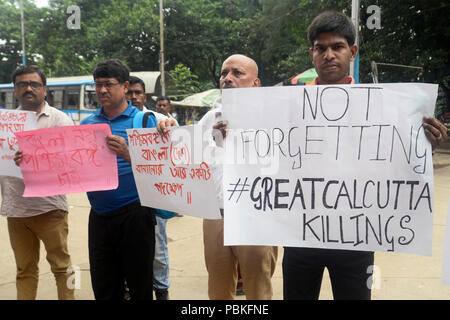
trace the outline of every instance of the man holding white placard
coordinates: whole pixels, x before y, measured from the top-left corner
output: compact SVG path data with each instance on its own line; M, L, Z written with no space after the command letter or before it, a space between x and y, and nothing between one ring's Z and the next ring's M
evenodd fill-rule
M243 289L247 299L271 299L273 294L271 279L274 272L277 258L278 248L273 246L224 246L224 219L216 220L205 219L203 224L205 261L209 276L208 290L210 299L234 299L238 277L237 264L242 277ZM220 89L259 87L258 68L255 62L250 58L243 55L232 55L223 62L220 78ZM227 121L221 121L221 110L220 103L216 102L219 108L211 110L198 122L206 128L213 128L220 131L225 138ZM215 181L217 195L223 212L222 175L222 168L215 167L213 177ZM220 145L221 136L215 135L216 144Z
M243 289L247 299L258 300L267 300L272 298L273 292L271 280L276 264L278 248L274 246L224 246L224 218L220 219L205 219L203 224L205 261L209 276L208 283L208 292L210 299L233 299L236 294L236 290L238 278L238 265L242 277ZM223 62L220 78L220 89L259 87L258 68L254 60L246 56L237 54L229 57ZM198 122L207 130L213 128L213 132L215 143L218 147L223 147L223 139L226 135L227 122L222 119L221 100L214 102L214 107ZM213 171L212 175L222 214L223 216L222 171L221 159L215 159L219 162L212 167ZM171 119L158 123L158 131L163 132L169 126L174 126L175 122ZM216 150L216 154L220 154L220 150Z
M327 267L330 275L334 299L371 299L371 287L368 280L372 274L374 258L374 253L369 251L358 251L327 249L285 247L283 261L283 283L284 299L288 300L295 299L305 299L309 300L318 299L319 295L324 268ZM341 13L335 12L324 12L315 18L308 29L308 38L311 43L310 56L318 74L313 84L318 85L345 84L353 84L354 80L349 74L350 61L354 61L358 48L355 42L355 29L350 19ZM424 121L425 134L432 145L433 149L447 138L445 127L434 118L426 117Z

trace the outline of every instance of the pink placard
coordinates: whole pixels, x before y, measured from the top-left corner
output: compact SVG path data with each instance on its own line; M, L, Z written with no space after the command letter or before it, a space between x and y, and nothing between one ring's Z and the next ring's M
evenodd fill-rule
M110 190L118 188L118 173L116 155L106 146L106 136L111 135L110 127L106 124L92 124L86 125L55 127L16 133L20 150L23 150L23 160L20 165L25 185L24 197L38 197L91 191Z

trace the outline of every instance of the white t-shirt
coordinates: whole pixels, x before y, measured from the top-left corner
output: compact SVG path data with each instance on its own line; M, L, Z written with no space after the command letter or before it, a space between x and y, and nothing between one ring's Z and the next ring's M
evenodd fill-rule
M168 117L163 114L159 113L155 111L153 111L149 109L148 109L144 104L142 112L143 111L144 112L152 112L154 114L157 121L157 122L167 119Z

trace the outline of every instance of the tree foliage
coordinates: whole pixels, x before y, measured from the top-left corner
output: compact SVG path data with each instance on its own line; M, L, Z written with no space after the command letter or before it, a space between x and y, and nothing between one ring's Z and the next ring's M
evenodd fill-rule
M0 82L11 82L11 72L20 64L22 64L22 48L21 25L21 19L19 6L14 0L0 0ZM43 13L43 10L36 7L32 1L24 0L25 24L25 28L28 30L32 30L38 25ZM27 33L25 36L26 42L26 46L25 51L35 57L36 55L34 48L29 37L32 38L32 35Z
M222 61L234 52L251 56L258 64L263 85L272 85L312 67L308 52L310 45L306 39L307 27L317 14L328 9L336 10L351 15L351 0L164 0L165 69L180 72L180 63L193 75L198 76L198 90L218 87L218 76ZM50 76L61 76L90 74L96 62L109 58L121 58L135 71L159 69L160 36L159 19L159 0L50 0L49 8L37 8L31 0L25 0L25 22L28 63L38 63ZM412 69L383 66L379 68L379 81L384 82L423 81L440 84L447 104L450 96L449 47L450 27L448 21L450 6L447 0L406 0L402 1L376 0L361 0L360 45L360 82L372 82L371 61L422 67L423 72ZM20 12L16 0L0 0L0 82L8 82L11 71L21 62ZM366 9L370 4L381 7L381 29L370 30L365 24L369 16ZM80 29L68 29L66 23L69 16L66 10L69 5L79 5L81 13Z
M173 68L170 72L172 83L169 87L170 96L173 96L177 98L176 100L181 100L192 94L200 92L200 84L196 75L192 73L190 69L186 66L180 63Z

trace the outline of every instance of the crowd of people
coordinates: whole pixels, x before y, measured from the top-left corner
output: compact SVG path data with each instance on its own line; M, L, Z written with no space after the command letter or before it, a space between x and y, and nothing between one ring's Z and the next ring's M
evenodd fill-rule
M118 189L87 192L90 204L88 248L92 286L95 298L101 300L121 300L127 297L138 300L152 300L154 291L157 299L168 300L169 277L166 220L157 216L152 208L141 206L131 167L126 130L133 127L133 119L141 111L148 112L146 106L145 84L138 78L130 77L128 67L119 60L113 59L97 63L93 72L97 97L101 106L94 114L83 120L81 124L108 123L113 133L107 137L107 145L117 156L119 183ZM55 276L59 299L74 299L74 291L66 286L71 260L67 245L68 221L68 208L65 196L30 198L22 197L24 186L23 180L4 176L1 180L2 200L1 214L7 217L10 240L17 266L17 299L36 299L38 279L39 242L43 242L47 252L47 259ZM273 295L272 282L279 248L271 246L224 246L222 168L216 165L212 172L217 197L221 206L222 219L205 219L203 223L204 256L208 277L208 294L211 299L231 299L235 297L239 276L242 280L243 291L247 299L271 299ZM284 299L318 299L324 268L329 270L334 299L371 299L371 289L367 284L369 266L374 264L374 252L286 247L282 261ZM358 48L355 42L355 29L350 19L342 13L327 11L317 16L308 28L308 38L311 44L309 53L318 75L313 84L327 85L355 83L349 74L350 62L354 61ZM46 102L46 76L37 66L21 66L13 73L14 92L20 104L19 109L36 112L38 129L73 124L69 118ZM220 90L261 86L256 61L242 54L232 54L223 62L220 75ZM215 136L210 139L220 149L226 136L228 121L223 118L220 98L198 123L207 128L214 128ZM156 127L162 135L172 126L179 125L170 113L170 98L160 97L157 101L157 112L151 112L145 127ZM434 149L447 138L447 129L436 118L426 117L423 124L426 136ZM22 151L17 151L14 160L18 166L23 158Z

